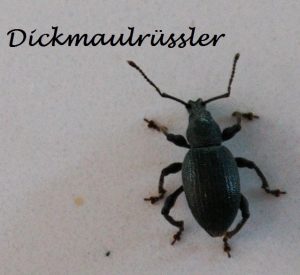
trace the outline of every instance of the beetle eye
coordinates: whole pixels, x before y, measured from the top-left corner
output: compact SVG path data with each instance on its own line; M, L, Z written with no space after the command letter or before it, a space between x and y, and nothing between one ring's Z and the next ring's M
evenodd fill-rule
M187 111L188 110L192 109L191 108L191 104L186 104Z

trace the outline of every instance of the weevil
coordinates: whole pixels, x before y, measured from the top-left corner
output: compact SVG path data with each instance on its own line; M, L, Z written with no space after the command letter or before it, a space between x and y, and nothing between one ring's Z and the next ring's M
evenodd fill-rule
M238 168L246 167L255 171L262 182L261 188L267 193L278 197L286 192L279 189L270 189L268 182L262 171L253 161L239 157L235 158L229 150L221 143L230 139L241 130L242 119L252 120L260 118L251 112L242 113L237 111L232 114L236 119L236 123L222 131L217 123L206 108L207 104L220 99L229 97L238 59L240 55L237 53L234 58L230 79L226 93L205 100L199 99L186 102L178 98L162 92L133 61L128 61L129 65L138 70L149 84L154 87L161 97L172 99L184 105L189 115L189 121L185 136L169 133L167 128L152 120L144 119L148 127L164 134L167 140L178 146L189 149L182 162L172 163L161 171L158 187L158 195L143 199L153 204L164 198L166 191L164 187L164 177L182 171L182 179L183 185L166 198L161 213L168 222L179 229L173 237L172 245L179 240L184 229L184 222L176 220L169 214L179 195L184 192L190 209L194 217L201 227L212 237L223 237L223 249L230 258L231 249L228 240L238 233L246 222L250 215L247 198L241 193ZM238 210L241 211L242 218L232 230L228 230L237 216Z

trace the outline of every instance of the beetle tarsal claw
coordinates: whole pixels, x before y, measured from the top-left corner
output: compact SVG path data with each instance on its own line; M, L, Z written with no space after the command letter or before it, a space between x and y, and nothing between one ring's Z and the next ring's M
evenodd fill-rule
M171 245L174 245L177 240L178 242L181 238L181 235L184 230L184 222L182 221L178 221L176 226L179 227L179 231L173 236L173 242L172 240Z
M164 193L166 192L162 192L159 196L152 196L148 198L144 198L144 201L150 201L151 203L152 204L153 204L160 200L164 197Z
M249 120L258 119L259 117L259 116L251 112L245 113L243 113L236 111L232 114L232 116L245 118L245 119Z
M172 240L171 245L174 245L177 240L178 242L181 238L182 229L181 231L180 229L173 237L173 242Z
M287 194L286 193L285 191L282 191L279 189L272 190L266 189L266 192L271 194L277 197L278 197L283 194Z
M166 134L168 130L167 127L160 125L156 122L152 120L148 120L147 118L144 118L144 120L148 125L148 127L163 133Z
M226 252L229 258L231 257L230 250L231 252L231 248L228 243L228 240L229 236L228 238L227 233L223 239L224 245L224 252Z
M259 116L254 114L251 112L247 113L242 113L242 117L248 119L249 120L258 119L259 117Z

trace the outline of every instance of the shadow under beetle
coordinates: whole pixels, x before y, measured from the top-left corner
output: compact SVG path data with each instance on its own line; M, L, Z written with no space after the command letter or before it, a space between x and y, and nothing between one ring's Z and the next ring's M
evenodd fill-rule
M224 250L230 258L230 247L227 241L236 234L242 227L250 216L247 199L240 191L240 184L238 168L246 167L255 170L262 182L262 188L268 193L277 197L286 193L277 189L271 190L264 175L254 162L240 157L234 158L230 151L221 143L231 138L241 130L241 122L242 118L250 120L260 118L251 112L247 113L235 112L232 115L237 119L236 124L221 131L220 127L214 120L211 115L206 109L206 105L211 102L222 98L226 98L230 96L232 82L234 77L236 65L240 54L236 54L234 58L233 66L227 92L221 95L205 100L200 98L195 101L189 100L187 103L182 100L162 92L145 74L133 61L128 61L129 65L139 71L149 84L154 87L160 96L174 100L184 105L189 113L189 123L186 133L187 141L183 135L175 135L168 132L167 128L151 120L145 119L149 127L163 133L169 141L178 146L188 148L189 150L182 163L176 162L163 169L160 176L158 189L159 195L144 199L152 204L163 198L166 191L163 186L165 176L182 171L182 177L183 185L166 198L161 214L173 225L179 228L178 232L173 236L172 245L179 240L184 228L184 222L175 220L168 214L174 205L178 196L184 191L188 204L194 217L201 226L213 237L219 237L223 236ZM228 231L236 216L239 209L241 209L242 219L233 230Z

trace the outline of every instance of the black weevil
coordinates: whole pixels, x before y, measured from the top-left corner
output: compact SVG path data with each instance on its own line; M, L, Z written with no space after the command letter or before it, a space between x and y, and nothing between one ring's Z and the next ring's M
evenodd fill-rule
M285 192L278 189L271 190L264 175L254 162L243 158L234 158L230 151L221 143L233 137L241 129L241 122L242 118L252 120L259 117L250 112L248 113L234 112L233 115L237 120L236 124L221 131L220 127L214 120L211 115L206 109L207 103L230 96L231 86L235 72L236 64L240 54L236 54L234 58L233 66L227 92L223 94L204 101L200 98L195 101L189 100L187 103L182 100L162 92L145 74L133 61L128 61L129 65L133 67L141 73L148 83L154 87L160 96L174 100L184 105L189 113L189 123L186 133L187 141L183 135L176 135L169 133L166 127L160 125L152 120L145 119L149 127L163 133L169 141L178 146L184 147L189 149L182 163L176 162L163 169L160 176L158 189L159 195L144 199L152 204L163 198L166 191L163 186L165 176L182 171L182 177L183 185L166 198L161 214L173 225L179 228L179 231L174 235L172 244L179 240L184 228L184 222L175 220L169 213L179 195L184 192L186 196L188 204L194 217L201 226L213 237L223 237L224 246L224 250L230 258L230 247L227 241L240 230L250 216L247 199L240 191L240 184L238 168L245 167L255 170L262 182L262 188L268 193L277 197ZM233 230L228 231L236 216L239 209L241 209L242 219Z

